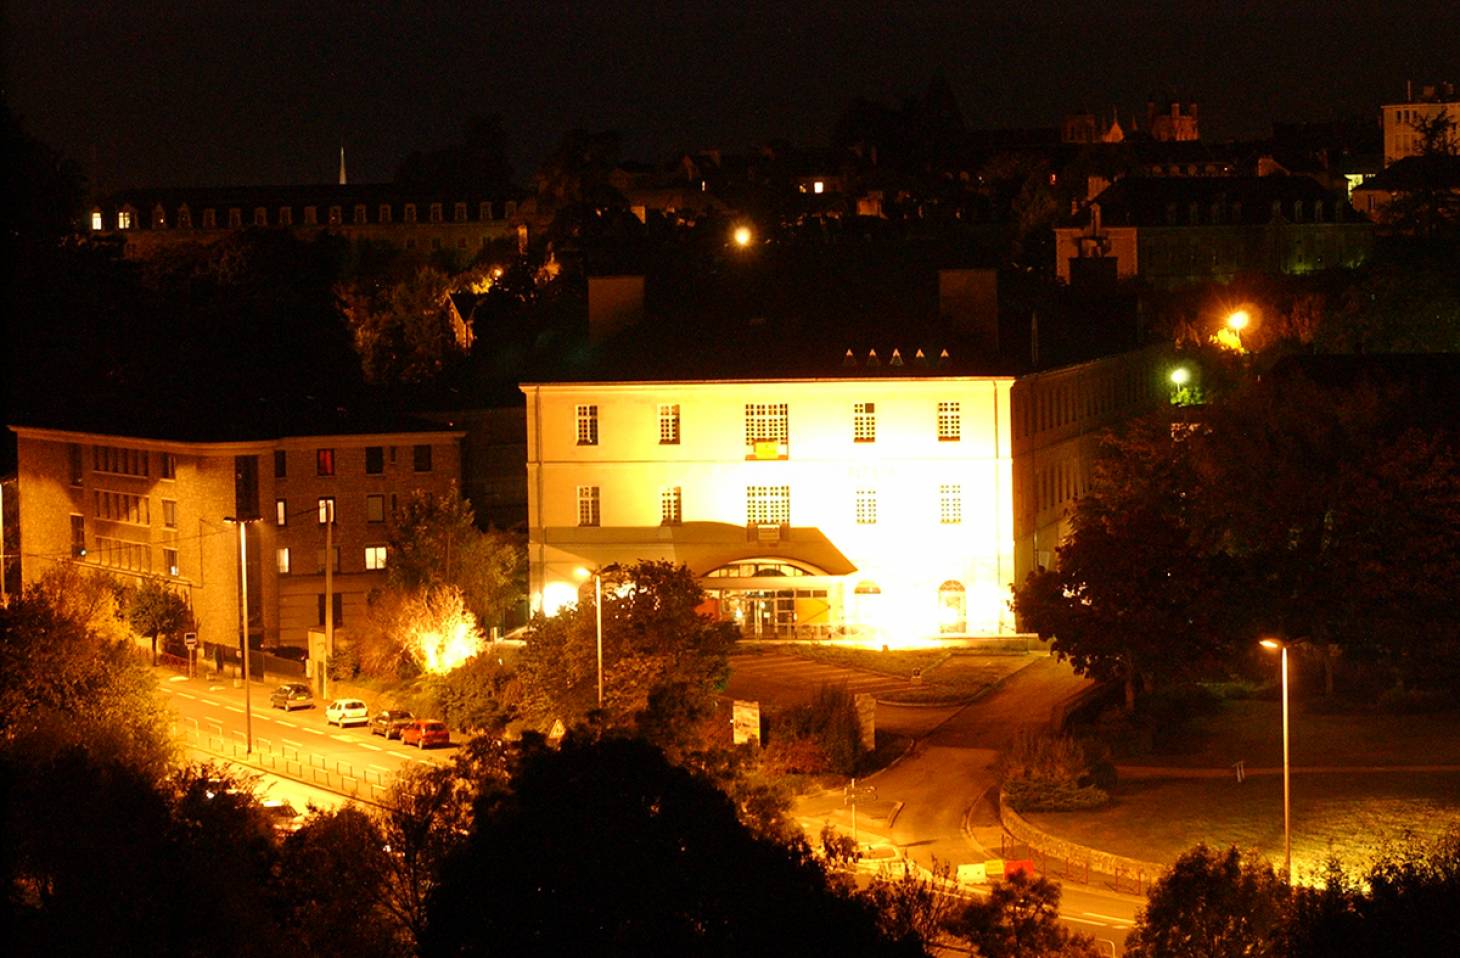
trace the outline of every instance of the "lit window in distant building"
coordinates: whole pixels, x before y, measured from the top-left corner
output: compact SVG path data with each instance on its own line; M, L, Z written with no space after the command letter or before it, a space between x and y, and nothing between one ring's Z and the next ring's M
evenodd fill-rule
M291 561L290 560L290 550L287 546L276 549L276 564L277 570L280 575L286 575L290 574Z
M788 453L788 405L784 403L745 403L745 439L749 458L763 459L785 458Z
M287 525L287 501L284 499L276 499L276 525L281 527Z
M855 498L855 520L858 525L875 525L877 521L877 496L876 489L856 489Z
M675 487L668 487L661 490L661 524L668 526L682 524L682 496L681 487Z
M322 476L331 476L335 475L335 464L334 449L330 448L321 448L316 450L316 461L317 475Z
M584 446L598 445L598 407L594 404L581 404L576 406L576 429L577 445Z
M85 533L84 516L73 514L70 518L70 529L71 553L73 557L84 557L87 553L85 542Z
M585 527L596 527L600 525L600 495L598 486L577 486L578 515L578 525Z
M789 485L771 486L751 485L746 488L747 506L747 524L754 525L787 524L790 520L790 496Z
M117 218L117 229L123 230L132 228L133 220L131 211L127 210L118 211Z
M322 525L328 522L336 521L335 502L334 497L320 497L317 502L318 506L318 523Z
M967 630L966 605L966 591L962 583L949 579L940 586L938 595L940 632L945 633L961 633Z
M455 222L465 222L467 219L467 204L463 202L458 202L454 204L453 218Z
M178 549L164 547L163 552L164 566L169 576L176 577L179 575Z
M961 421L960 406L959 402L946 401L937 403L937 432L939 441L959 441L961 437Z
M962 515L961 506L962 502L961 493L961 486L957 484L941 484L939 488L939 520L942 525L955 525L961 523Z
M94 210L91 214L91 230L98 231L103 229L103 216L102 212L98 210Z
M813 182L813 193L819 195L824 193L825 187L824 181L818 180Z
M854 427L854 441L858 443L868 443L875 442L876 436L876 425L875 402L853 403Z
M680 441L680 406L676 404L660 404L658 408L659 436L659 445L677 445Z
M162 515L162 523L164 528L171 529L176 529L178 525L177 518L177 502L173 500L161 499Z
M385 570L387 561L387 547L383 545L365 546L365 568L370 571Z

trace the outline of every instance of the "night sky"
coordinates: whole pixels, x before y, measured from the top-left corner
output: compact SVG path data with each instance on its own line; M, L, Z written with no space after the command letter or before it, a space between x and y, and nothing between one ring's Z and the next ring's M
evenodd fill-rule
M935 68L943 68L972 127L1050 127L1078 107L1143 113L1147 93L1166 90L1200 99L1204 139L1266 134L1272 121L1374 115L1380 103L1401 98L1406 80L1460 79L1460 2L1453 0L1223 4L1104 2L1089 5L1042 0L948 3L527 3L227 2L25 0L5 4L5 95L32 133L76 160L103 190L132 186L328 182L336 177L338 143L345 142L352 181L385 180L410 150L435 148L459 138L467 114L503 113L518 181L524 181L563 132L575 126L621 131L627 157L657 159L683 148L739 149L778 136L809 146L824 143L837 116L856 94L890 101L922 90Z

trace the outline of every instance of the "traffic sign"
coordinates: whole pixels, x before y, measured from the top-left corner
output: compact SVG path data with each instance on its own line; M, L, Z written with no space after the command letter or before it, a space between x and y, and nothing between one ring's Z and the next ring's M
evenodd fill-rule
M188 632L184 634L184 643L187 648L191 650L196 648L198 644L198 637L196 632Z

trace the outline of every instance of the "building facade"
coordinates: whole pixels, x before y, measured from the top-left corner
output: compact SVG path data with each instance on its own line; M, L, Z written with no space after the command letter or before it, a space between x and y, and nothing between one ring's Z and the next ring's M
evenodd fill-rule
M1050 554L1069 504L1078 493L1098 429L1157 401L1161 376L1157 353L1144 351L1036 377L972 376L527 384L530 590L533 609L549 612L575 600L586 570L648 558L686 564L707 591L710 612L753 637L830 637L849 633L891 645L930 637L998 634L1016 630L1008 605L1009 587Z
M1405 102L1385 104L1381 107L1383 134L1383 164L1386 168L1407 157L1418 156L1423 152L1424 137L1421 131L1424 124L1433 122L1443 112L1452 123L1460 123L1460 98L1453 83L1422 86L1417 97L1412 84L1406 91Z
M326 518L333 514L333 609L336 629L348 629L364 615L369 591L384 583L390 522L402 499L417 489L446 494L460 478L459 430L297 437L245 442L186 442L13 426L18 437L22 578L32 583L57 563L73 563L130 581L159 576L189 600L204 642L235 643L240 632L240 545L235 518L257 519L246 524L250 629L256 644L306 646L308 631L324 626Z

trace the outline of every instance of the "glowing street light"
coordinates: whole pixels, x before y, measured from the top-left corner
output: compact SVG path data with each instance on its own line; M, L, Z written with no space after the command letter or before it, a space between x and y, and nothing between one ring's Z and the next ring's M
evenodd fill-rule
M603 705L603 637L602 614L602 583L601 574L595 571L591 572L586 567L579 567L574 571L580 580L584 580L591 575L595 583L595 604L597 659L597 705L600 710Z
M1178 366L1170 371L1168 378L1170 382L1174 385L1179 387L1187 385L1191 379L1191 373L1188 367L1182 366Z
M1288 666L1287 645L1279 639L1265 638L1260 641L1260 645L1266 649L1280 651L1281 658L1282 709L1283 761L1283 805L1284 823L1285 869L1288 885L1292 885L1292 871L1290 809L1289 717Z
M1239 309L1234 311L1227 316L1225 321L1227 328L1240 335L1243 330L1250 324L1250 315L1246 309Z
M742 225L736 228L732 234L734 243L739 247L744 248L748 247L752 241L753 237L752 230L747 226Z

